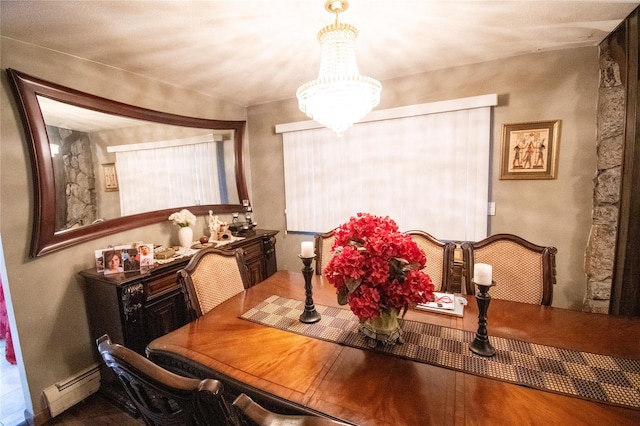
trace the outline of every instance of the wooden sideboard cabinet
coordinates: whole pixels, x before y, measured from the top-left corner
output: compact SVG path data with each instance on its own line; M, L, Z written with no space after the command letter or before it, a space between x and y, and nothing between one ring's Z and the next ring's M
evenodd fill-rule
M86 301L92 339L96 339L107 332L113 342L121 344L143 355L147 344L154 339L186 324L188 317L181 288L177 281L177 271L187 265L191 258L185 257L166 264L157 265L144 272L129 272L110 275L98 274L94 268L80 272L86 283ZM245 252L245 261L252 285L264 280L277 271L275 244L277 231L256 230L254 234L221 247L227 249L242 248Z
M187 265L189 258L183 258L167 264L155 267L144 273L135 272L110 275L104 275L92 269L80 272L86 283L86 302L92 338L96 339L107 332L113 341L122 344L139 353L144 354L147 343L159 336L167 333L185 324L187 319L184 299L176 278L177 271Z
M79 274L85 278L86 307L93 341L104 334L108 334L113 342L121 344L143 355L148 344L154 339L186 324L189 317L186 310L185 301L181 288L177 281L177 272L188 264L190 257L184 257L162 265L158 264L144 272L139 271L108 275L97 273L95 269L82 270ZM277 231L257 230L251 235L220 247L226 249L242 248L245 253L245 262L250 278L250 284L254 285L275 273L277 269L275 245ZM136 409L124 392L113 373L103 365L101 372L101 393L132 414L136 416Z

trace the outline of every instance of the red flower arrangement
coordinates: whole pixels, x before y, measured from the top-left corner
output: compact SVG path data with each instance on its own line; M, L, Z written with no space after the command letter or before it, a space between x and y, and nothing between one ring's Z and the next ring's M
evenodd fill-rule
M406 313L407 309L421 303L425 303L432 299L434 287L429 275L422 271L426 261L426 256L409 235L399 232L397 224L388 217L381 217L359 212L356 217L351 217L349 221L335 230L334 234L335 240L332 248L333 256L323 272L337 290L338 303L344 306L348 303L353 313L362 321L376 318L391 311Z

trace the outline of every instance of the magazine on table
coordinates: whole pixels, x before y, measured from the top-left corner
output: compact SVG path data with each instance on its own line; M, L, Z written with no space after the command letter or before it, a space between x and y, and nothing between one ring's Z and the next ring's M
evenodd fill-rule
M438 292L434 292L433 297L431 301L423 304L418 304L416 308L418 309L462 317L466 303L466 299L462 296L449 293Z

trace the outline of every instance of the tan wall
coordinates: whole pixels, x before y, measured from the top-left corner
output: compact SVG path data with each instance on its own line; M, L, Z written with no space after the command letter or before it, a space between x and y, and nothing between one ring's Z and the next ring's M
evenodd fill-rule
M499 94L499 105L494 108L490 200L496 201L496 215L490 218L490 233L513 233L540 245L550 245L558 248L557 265L558 283L555 287L553 306L581 310L586 284L583 261L590 225L592 181L595 171L596 111L598 80L598 49L594 47L527 55L384 81L380 109L494 93ZM301 240L310 240L313 236L285 235L282 138L274 133L275 124L306 120L305 116L298 111L296 99L250 107L248 111L252 176L253 204L256 218L261 227L280 230L277 246L278 265L282 269L299 270L303 267L297 257ZM558 178L554 180L530 181L499 180L501 128L503 123L538 121L561 119Z
M234 120L246 119L246 108L214 100L209 97L91 62L2 38L0 47L2 74L0 154L0 224L9 284L33 408L36 415L46 408L42 400L43 389L78 372L95 362L94 351L95 344L90 337L83 293L83 283L76 273L93 266L93 250L115 244L138 240L160 244L177 243L177 228L167 222L96 240L36 259L28 258L31 233L33 203L30 159L22 126L4 69L12 68L40 78L80 90L119 101L152 109L188 116ZM205 229L204 219L200 218L196 229Z

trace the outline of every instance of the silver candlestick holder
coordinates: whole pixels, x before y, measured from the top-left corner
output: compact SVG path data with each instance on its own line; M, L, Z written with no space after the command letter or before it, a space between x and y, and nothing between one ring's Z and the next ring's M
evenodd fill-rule
M300 315L299 320L304 323L315 323L321 320L321 315L316 311L313 299L311 282L314 270L311 266L312 261L315 259L315 256L309 257L304 257L299 255L304 265L302 271L305 282L305 305L303 313Z
M495 355L495 349L489 342L487 330L487 312L491 298L488 293L490 288L496 285L495 281L493 281L487 285L474 282L472 283L478 287L479 292L476 296L476 298L479 310L478 319L478 329L476 333L475 338L471 343L469 347L472 352L478 355L488 357Z

